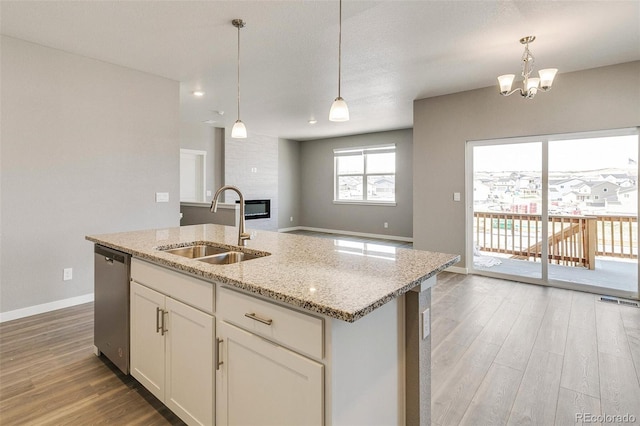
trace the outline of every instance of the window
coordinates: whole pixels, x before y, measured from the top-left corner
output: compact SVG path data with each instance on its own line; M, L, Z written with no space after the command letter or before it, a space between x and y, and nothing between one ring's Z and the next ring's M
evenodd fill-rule
M395 145L384 145L367 147L334 149L335 184L334 191L334 202L351 202L380 203L395 203Z

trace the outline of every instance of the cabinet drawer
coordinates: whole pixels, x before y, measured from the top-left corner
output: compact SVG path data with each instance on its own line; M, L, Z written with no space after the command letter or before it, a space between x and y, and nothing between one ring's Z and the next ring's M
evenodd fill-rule
M214 313L214 305L215 283L202 280L144 261L137 259L132 259L131 268L131 279L146 286L210 314Z
M285 307L224 287L218 287L218 299L217 314L218 318L233 324L304 354L321 359L323 355L323 319Z

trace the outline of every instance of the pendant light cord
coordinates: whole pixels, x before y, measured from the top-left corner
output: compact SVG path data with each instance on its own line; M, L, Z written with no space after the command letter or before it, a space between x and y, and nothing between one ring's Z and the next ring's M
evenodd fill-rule
M340 0L339 5L339 62L338 83L338 98L342 97L341 96L341 38L342 16L342 0Z
M238 44L237 49L238 49L237 60L237 116L239 121L240 119L240 32L241 24L237 25L238 30L238 34L237 36L238 40Z

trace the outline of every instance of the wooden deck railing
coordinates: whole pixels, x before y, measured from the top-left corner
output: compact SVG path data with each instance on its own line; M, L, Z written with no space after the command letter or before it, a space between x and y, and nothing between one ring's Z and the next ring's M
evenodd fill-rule
M638 259L637 218L630 216L549 216L548 235L548 262L563 265L585 267L591 269L595 269L595 256L621 257ZM542 258L542 215L499 212L474 212L474 222L475 244L479 251L509 254L515 258L534 261Z
M638 224L636 216L608 216L597 216L597 248L596 255L602 256L638 259L638 243L637 239L638 231L637 226Z

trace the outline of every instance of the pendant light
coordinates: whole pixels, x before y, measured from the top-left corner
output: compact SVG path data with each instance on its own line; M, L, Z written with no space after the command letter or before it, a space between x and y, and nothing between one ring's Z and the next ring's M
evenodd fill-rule
M339 56L338 79L338 97L334 101L331 107L329 115L329 120L338 122L347 121L349 120L349 111L346 103L341 96L341 38L342 16L342 0L340 0L339 5Z
M231 135L232 138L241 139L247 138L247 132L246 128L244 124L240 119L240 29L245 26L245 22L241 19L232 19L232 25L238 29L238 48L237 71L237 119L232 128Z

